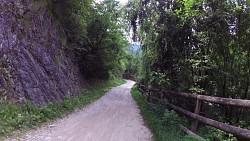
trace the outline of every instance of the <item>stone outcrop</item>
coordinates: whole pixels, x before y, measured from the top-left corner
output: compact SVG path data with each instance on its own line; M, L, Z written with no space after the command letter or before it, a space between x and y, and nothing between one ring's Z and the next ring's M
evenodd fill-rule
M59 41L60 39L57 33L57 29L53 23L49 10L46 5L46 2L33 2L36 0L0 0L0 99L8 99L17 102L24 102L28 100L40 105L44 104L49 101L60 100L67 96L77 94L80 88L81 81L81 77L76 64L72 61L72 57L70 47Z

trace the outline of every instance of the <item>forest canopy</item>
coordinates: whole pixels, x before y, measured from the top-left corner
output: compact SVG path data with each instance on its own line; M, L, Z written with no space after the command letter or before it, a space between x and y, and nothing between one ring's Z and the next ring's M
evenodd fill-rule
M129 43L125 37L124 26L122 15L123 14L121 5L117 1L111 0L105 0L98 3L91 0L56 0L51 3L51 8L52 14L55 20L59 22L63 29L62 35L66 35L64 37L66 41L74 47L72 49L75 53L76 60L82 73L85 78L90 79L96 78L99 79L108 79L113 78L120 77L125 69L126 63L126 48L128 47Z
M170 90L213 96L238 99L250 99L250 93L249 89L250 81L250 0L229 0L225 1L211 0L133 0L128 2L126 7L127 13L127 17L131 29L134 33L133 39L140 42L142 46L141 52L141 56L137 57L140 65L137 65L136 77L139 82L154 88L162 88ZM249 111L245 109L229 107L219 107L211 113L211 106L208 105L203 107L203 111L210 111L207 116L245 127L249 124ZM193 107L192 103L186 103L187 108Z
M229 1L203 0L153 1L130 1L127 6L128 13L127 17L130 21L131 28L135 31L134 38L141 42L142 46L142 64L138 76L142 82L157 87L164 87L175 90L189 92L235 98L240 98L244 99L249 98L249 80L250 66L249 62L250 28L250 2L246 0L238 1L233 0Z

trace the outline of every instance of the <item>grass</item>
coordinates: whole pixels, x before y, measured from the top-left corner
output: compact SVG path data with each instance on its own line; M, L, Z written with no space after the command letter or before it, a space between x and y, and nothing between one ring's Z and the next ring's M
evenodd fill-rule
M146 124L150 129L153 135L153 137L154 141L197 141L197 140L190 136L186 135L182 132L180 130L176 125L180 122L186 122L183 119L178 116L175 112L166 110L162 113L157 112L155 111L146 103L145 98L137 89L135 85L131 91L132 95L134 99L137 103L140 109L141 114Z
M204 126L206 127L203 127L199 129L197 134L198 134L204 137L204 139L205 137L207 141L237 141L236 137L235 137L231 134L227 133L223 131L209 126ZM242 140L239 141L246 141L242 139Z
M95 84L95 86L91 85L84 86L88 89L82 91L79 95L73 97L69 97L60 102L50 102L45 105L40 107L30 102L28 102L22 106L11 103L7 103L0 100L0 140L12 134L25 131L28 129L33 128L39 127L43 123L66 115L78 108L82 108L87 105L104 95L111 87L120 85L125 82L122 80L113 80L113 81L93 83Z

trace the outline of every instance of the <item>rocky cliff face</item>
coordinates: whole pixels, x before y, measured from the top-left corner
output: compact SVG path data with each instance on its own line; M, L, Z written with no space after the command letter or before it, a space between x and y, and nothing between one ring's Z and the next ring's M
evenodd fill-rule
M78 93L80 84L80 75L76 66L72 61L69 51L64 51L70 48L60 42L57 34L57 30L54 25L45 2L33 2L36 0L0 0L0 98L5 99L9 99L15 102L23 102L26 100L31 100L31 101L41 105L49 101L60 100L66 96Z

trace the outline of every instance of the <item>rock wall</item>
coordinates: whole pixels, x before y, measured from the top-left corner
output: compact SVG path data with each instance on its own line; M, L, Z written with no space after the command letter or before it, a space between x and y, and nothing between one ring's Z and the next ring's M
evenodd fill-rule
M5 100L7 99L16 102L24 102L28 100L40 105L44 104L49 101L60 100L67 96L77 94L80 88L81 81L81 77L76 66L71 59L70 47L66 45L63 45L58 36L57 31L58 30L54 25L48 8L45 0L40 0L40 2L35 2L35 0L0 0L0 98Z

